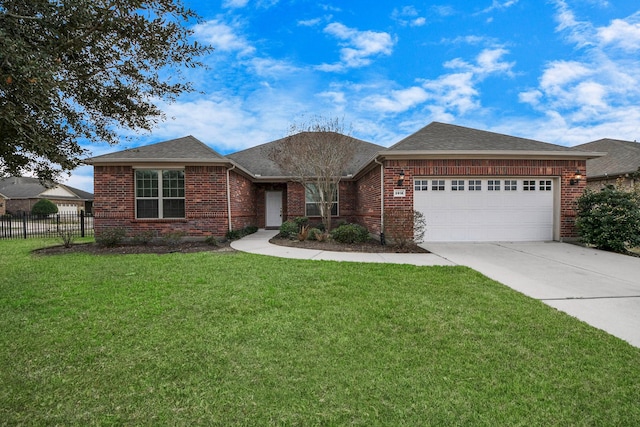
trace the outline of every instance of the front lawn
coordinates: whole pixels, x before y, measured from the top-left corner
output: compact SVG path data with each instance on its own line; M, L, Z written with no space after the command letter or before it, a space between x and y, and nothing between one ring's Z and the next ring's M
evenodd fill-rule
M28 252L45 241L0 241L0 425L366 425L511 425L637 425L640 417L640 350L466 268L346 263L290 260L238 253L210 253L96 256L88 254L34 256Z

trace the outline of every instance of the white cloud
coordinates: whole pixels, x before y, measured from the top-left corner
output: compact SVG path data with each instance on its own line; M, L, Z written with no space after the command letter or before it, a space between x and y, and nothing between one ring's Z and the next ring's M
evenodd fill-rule
M248 4L248 0L224 0L222 6L225 8L242 8L246 6Z
M424 89L420 87L412 87L405 89L391 91L387 96L375 95L368 97L365 101L367 108L379 111L396 113L405 111L418 105L424 102L430 98L430 94Z
M609 26L600 28L598 30L598 35L600 40L603 45L610 45L628 51L635 51L640 50L640 14L637 13L626 20L619 19L613 20Z
M198 24L194 27L194 36L206 43L212 45L217 52L235 52L241 55L248 55L254 53L256 49L245 39L242 35L238 34L239 30L238 25L234 23L230 24L223 22L218 19L214 19Z
M487 13L491 12L495 10L505 10L518 3L519 0L508 0L506 1L492 0L492 4L488 7L481 11L480 13Z
M640 40L640 14L635 14L625 19L617 19L604 26L598 27L590 22L579 20L566 1L556 0L556 18L559 24L555 29L566 37L566 41L579 49L580 55L570 61L550 61L545 67L536 87L527 89L519 94L519 101L528 104L543 114L545 120L557 127L557 132L549 130L550 125L542 125L536 133L548 133L546 141L562 140L572 144L594 140L593 136L636 139L640 128L632 118L640 118L640 107L636 106L640 91L640 69L638 61L620 52L638 51Z
M325 27L324 32L333 36L341 40L340 58L341 62L333 64L323 64L317 67L320 71L340 71L350 68L356 68L369 65L372 61L372 57L380 55L391 55L394 42L391 35L385 32L361 31L351 28L339 23L331 23Z
M395 8L393 11L391 17L402 26L418 27L426 24L426 18L419 16L418 10L413 6L405 6L399 9Z

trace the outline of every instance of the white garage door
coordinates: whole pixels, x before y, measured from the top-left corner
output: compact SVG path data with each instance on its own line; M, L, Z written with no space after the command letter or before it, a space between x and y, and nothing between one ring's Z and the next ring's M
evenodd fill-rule
M550 179L529 178L496 179L476 178L416 178L414 182L414 209L424 213L427 229L424 241L442 242L475 241L544 241L553 239L553 221L554 181Z

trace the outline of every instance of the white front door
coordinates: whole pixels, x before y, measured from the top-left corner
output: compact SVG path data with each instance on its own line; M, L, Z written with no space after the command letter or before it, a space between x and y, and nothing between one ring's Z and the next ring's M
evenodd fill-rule
M266 212L265 227L279 227L282 223L282 191L266 191Z

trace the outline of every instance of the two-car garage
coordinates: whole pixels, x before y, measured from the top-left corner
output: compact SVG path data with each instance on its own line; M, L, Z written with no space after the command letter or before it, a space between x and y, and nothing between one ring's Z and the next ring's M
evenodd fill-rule
M414 209L424 214L427 228L425 241L437 242L510 241L545 241L554 239L554 203L557 190L556 179L535 177L527 178L517 177L511 178L461 177L415 177L414 182Z

